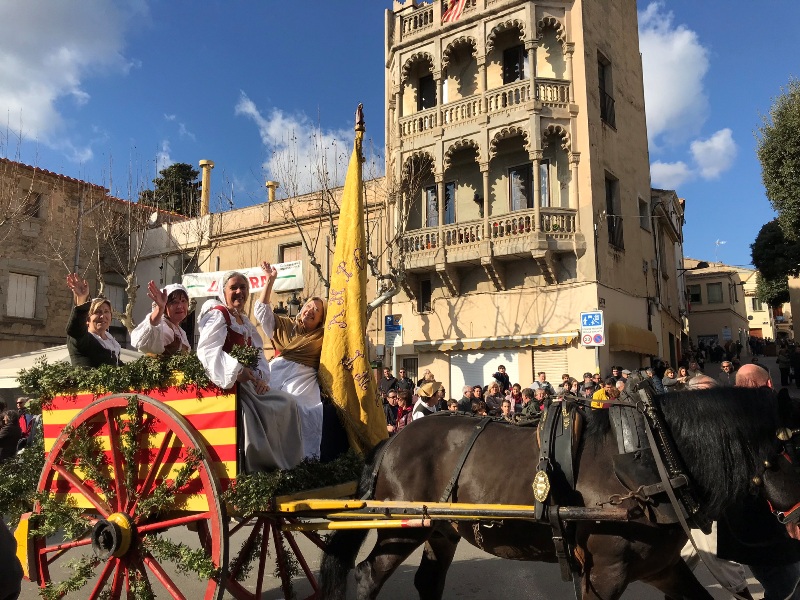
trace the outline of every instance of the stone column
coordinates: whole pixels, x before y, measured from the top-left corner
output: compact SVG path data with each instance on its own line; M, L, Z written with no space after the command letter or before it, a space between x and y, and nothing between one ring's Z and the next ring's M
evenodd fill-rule
M483 239L491 239L489 216L490 209L489 198L490 193L489 186L489 163L480 163L480 170L482 175L483 185L483 226L484 228Z
M403 88L402 83L396 87L393 93L395 106L395 123L394 123L396 139L401 139L401 126L400 121L403 116L403 97L402 90Z
M433 72L433 77L435 82L437 98L436 99L436 117L437 121L434 126L442 127L444 123L443 118L443 87L444 83L441 70Z
M536 63L536 55L538 44L538 40L525 41L525 47L527 52L530 74L529 73L530 81L530 100L539 99L537 98L536 79L537 74Z
M435 179L437 194L438 216L438 241L437 246L442 248L443 242L444 214L444 173L438 173L435 175Z
M542 229L541 222L541 214L542 196L540 172L542 158L544 153L540 150L536 150L531 153L531 157L533 164L533 179L534 211L535 231L539 231Z
M487 87L486 59L485 55L477 57L478 75L478 91L480 95L480 112L484 114L488 112L486 95Z
M566 74L568 81L569 96L568 100L570 103L574 103L573 67L573 56L575 47L574 43L565 43L564 47L566 62ZM601 103L603 100L601 97Z
M569 201L570 207L576 209L575 218L575 229L577 233L581 230L580 223L580 209L578 175L578 166L580 159L580 153L576 152L570 152L569 159L571 173L571 177L569 187Z

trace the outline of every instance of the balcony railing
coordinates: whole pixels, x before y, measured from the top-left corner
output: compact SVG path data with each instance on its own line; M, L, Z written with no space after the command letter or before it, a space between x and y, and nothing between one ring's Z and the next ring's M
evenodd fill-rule
M400 136L405 138L425 133L438 126L449 127L461 125L472 121L481 115L501 112L522 104L530 100L530 80L521 80L491 90L428 109L400 118ZM566 107L570 101L570 85L568 81L548 79L536 79L536 89L537 99L547 106L558 107Z
M570 101L570 89L569 82L560 80L542 79L536 78L536 85L537 100L540 100L543 104L553 106L567 106Z
M489 239L496 240L525 236L536 231L544 232L549 238L560 239L571 239L576 233L576 211L572 209L542 207L540 211L540 219L539 228L535 227L535 209L520 210L494 216L489 219ZM443 226L441 233L443 246L449 249L462 248L478 243L485 239L484 230L484 223L482 219ZM402 238L403 251L410 254L433 250L440 246L439 227L430 227L408 231Z
M439 109L438 106L418 112L411 116L400 120L400 133L401 137L408 137L420 134L430 130L437 126Z
M485 93L486 100L487 112L491 113L501 111L513 106L521 104L530 99L530 80L522 80L508 84L496 89L490 90Z
M432 4L425 6L420 6L410 15L402 17L401 24L401 33L403 38L415 35L421 31L432 28L434 24L434 9Z

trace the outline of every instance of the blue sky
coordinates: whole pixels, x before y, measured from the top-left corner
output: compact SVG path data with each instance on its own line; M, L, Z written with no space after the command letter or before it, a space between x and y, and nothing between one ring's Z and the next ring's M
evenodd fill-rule
M263 182L271 169L275 178L285 181L274 158L293 135L299 163L317 147L331 162L350 151L354 108L364 102L368 136L379 153L384 141L384 11L391 1L311 2L217 0L195 3L166 0L24 0L0 0L0 143L0 155L110 187L121 198L135 198L137 190L149 186L158 169L174 162L214 161L214 196L231 196L238 207L265 201ZM772 100L792 76L798 76L800 4L794 0L774 0L766 4L743 0L667 0L639 3L653 186L674 189L687 200L686 256L743 265L750 262L749 246L762 225L774 216L762 189L754 135ZM308 185L309 174L301 168L298 189Z

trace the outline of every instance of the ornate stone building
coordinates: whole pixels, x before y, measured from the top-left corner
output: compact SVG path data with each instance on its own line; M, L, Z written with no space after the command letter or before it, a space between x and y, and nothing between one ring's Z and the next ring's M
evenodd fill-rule
M444 3L405 0L386 13L387 177L404 183L394 198L391 226L403 232L403 250L408 273L406 289L385 311L398 317L404 334L391 361L413 370L428 368L457 396L462 383L484 383L500 363L506 364L512 379L526 385L543 369L553 381L568 371L573 376L618 364L633 367L648 364L652 356L677 361L684 324L676 274L681 257L683 206L673 192L651 191L636 8L631 2L467 0L463 13L455 22L443 22ZM604 309L606 345L585 349L579 340L580 312Z

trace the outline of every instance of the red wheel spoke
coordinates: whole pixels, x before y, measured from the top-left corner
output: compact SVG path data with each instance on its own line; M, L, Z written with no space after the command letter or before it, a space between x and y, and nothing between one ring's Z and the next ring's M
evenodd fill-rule
M125 563L120 559L118 558L111 590L111 598L121 598L121 592L124 581L124 574L127 570Z
M180 591L168 575L161 566L151 555L147 554L142 559L145 565L152 571L156 578L160 581L167 591L171 594L173 598L180 600L186 600L185 596Z
M240 573L244 559L249 556L256 538L261 527L260 520L257 519L253 527L251 532L243 545L239 554L234 562L230 567L229 572L229 578L235 581Z
M114 477L116 492L116 510L121 512L127 503L127 486L124 480L123 473L122 464L120 432L117 428L117 424L111 414L111 408L104 411L106 423L109 433L109 439L112 458L112 463L114 471ZM130 468L135 468L131 465Z
M62 477L68 481L71 485L79 490L83 495L97 510L105 519L112 513L107 504L101 500L99 496L86 485L77 475L67 470L61 465L54 464L53 469Z
M150 489L154 482L157 473L162 466L162 462L167 451L169 449L173 434L172 430L168 430L165 435L158 452L151 466L139 491L137 500L133 504L128 513L133 514L138 503L138 498L145 497L150 491Z
M270 523L267 519L263 519L263 528L258 572L255 598L261 598L262 592L264 573L269 541L269 537Z
M71 548L83 546L91 544L91 538L87 537L82 539L51 546L46 547L39 550L39 553L43 555L53 552L62 552L67 550Z
M137 530L139 534L161 530L190 523L209 519L212 515L208 512L203 513L199 513L181 517L137 526Z
M314 591L315 595L319 592L319 586L315 577L308 565L291 532L285 531L283 534L287 540L292 550Z
M234 535L243 527L249 522L251 518L255 518L254 516L249 518L244 518L235 526L229 530L229 534L231 537ZM256 520L257 522L257 517Z
M281 533L277 524L278 523L273 523L272 530L279 575L281 580L281 586L285 597L292 597L291 580L288 571L287 559L280 537Z
M324 551L326 550L326 545L324 541L320 535L314 531L302 531L301 529L300 533L302 533L307 539L313 543L319 548ZM298 523L298 519L289 518L285 521L291 523Z
M89 597L89 600L95 600L99 597L114 566L119 563L119 559L111 557L106 563L97 582L94 587Z

